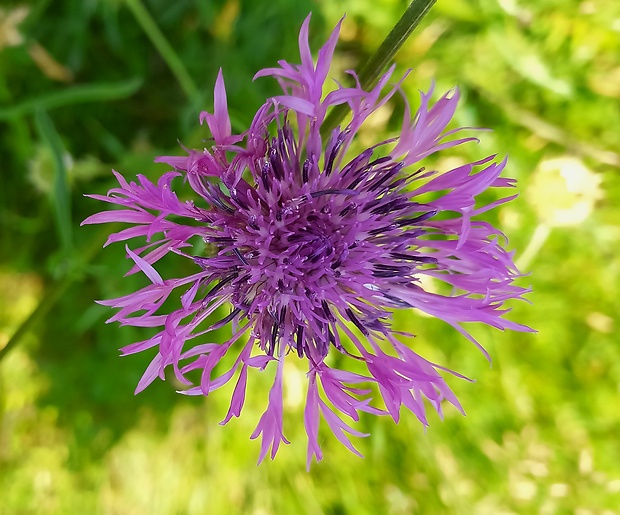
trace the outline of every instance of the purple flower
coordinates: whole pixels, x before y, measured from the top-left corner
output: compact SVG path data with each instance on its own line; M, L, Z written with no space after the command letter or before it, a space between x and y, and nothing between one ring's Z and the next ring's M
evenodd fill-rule
M390 329L392 309L415 309L445 321L484 350L463 327L463 322L481 322L500 329L530 330L505 318L504 301L521 297L527 290L512 283L519 276L510 253L502 247L503 234L476 216L515 197L514 195L480 207L475 198L489 187L511 187L515 181L499 177L507 161L495 161L493 156L440 173L419 166L425 156L477 139L452 137L461 129L446 131L460 98L456 89L432 103L432 90L421 94L420 105L413 117L407 102L400 136L379 142L358 154L352 151L356 134L368 117L400 90L399 85L388 86L393 66L372 90L364 92L352 71L355 87L340 86L325 95L324 87L340 28L340 22L313 62L308 43L309 16L299 34L301 65L279 61L279 67L262 70L255 77L272 76L279 81L284 94L268 99L256 114L248 130L238 136L231 131L223 76L220 71L215 85L213 113L203 112L199 119L207 124L214 144L206 150L189 150L187 156L157 158L174 168L154 184L141 175L131 184L115 171L120 186L95 199L121 206L120 210L105 211L87 218L84 223L127 222L134 225L110 236L107 243L144 237L146 245L126 252L134 264L129 273L142 271L152 284L132 294L100 303L120 310L109 320L126 325L161 328L155 336L121 349L124 355L150 350L156 354L135 390L141 391L171 366L177 379L187 385L186 395L207 395L237 377L225 423L240 415L244 402L249 368L276 371L267 407L251 437L263 436L259 462L270 451L273 459L284 438L282 397L285 361L305 361L308 383L304 420L308 439L308 464L322 458L318 434L321 417L344 446L359 455L348 435L365 436L342 419L359 420L360 413L388 414L397 422L403 405L426 426L425 397L441 416L443 399L463 410L439 372L454 373L419 356L404 343L407 336ZM193 262L196 272L186 277L163 279L153 265L170 253ZM331 107L345 103L351 109L351 122L323 137L320 130ZM195 201L180 201L171 185L178 176L190 183ZM224 342L211 341L216 330L229 325L232 336ZM161 311L168 298L180 298L176 310ZM187 374L196 370L200 373L199 385L188 381ZM214 372L226 355L231 369ZM350 362L352 371L327 365ZM429 280L441 286L429 292Z

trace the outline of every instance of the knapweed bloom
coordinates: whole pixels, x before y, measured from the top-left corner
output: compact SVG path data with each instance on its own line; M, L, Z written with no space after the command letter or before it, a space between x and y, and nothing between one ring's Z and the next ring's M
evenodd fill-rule
M314 61L308 43L309 17L303 24L299 37L301 65L280 61L279 67L260 70L255 77L274 76L284 92L263 103L246 132L232 134L222 72L215 83L213 112L199 115L210 131L210 147L179 157L159 157L157 161L173 167L155 183L140 175L134 183L115 172L120 187L92 197L121 207L90 216L84 223L126 222L134 225L110 236L107 243L143 238L147 244L126 252L134 265L130 272L143 272L151 283L137 292L100 303L120 310L109 320L138 327L161 328L155 336L122 348L123 355L149 351L155 355L136 388L139 393L170 367L189 395L207 395L236 378L229 410L222 424L241 414L250 368L275 375L266 409L251 437L262 437L260 460L270 451L272 459L283 441L283 386L285 365L296 359L308 371L304 423L308 438L308 463L323 458L318 436L321 418L344 446L357 453L348 437L365 435L348 425L362 413L388 414L398 422L402 405L426 425L425 400L440 414L444 400L462 409L440 373L447 370L421 357L410 348L412 340L390 328L395 309L417 310L443 320L477 344L461 324L476 321L501 329L528 330L523 326L505 319L505 301L523 296L526 290L512 283L518 275L510 253L503 248L503 234L477 216L514 197L479 206L475 197L490 187L513 187L513 180L499 177L506 163L492 156L442 172L425 171L422 163L429 155L476 139L454 137L459 130L446 130L459 101L456 89L433 102L432 90L421 94L420 104L413 116L406 100L401 133L356 153L356 134L373 113L400 91L399 83L390 86L392 67L369 92L362 89L353 72L354 87L339 85L327 93L325 85L341 25L336 27ZM163 256L189 260L196 271L187 277L163 278L154 266ZM349 122L323 134L326 116L334 106L345 103L350 110ZM174 191L188 182L194 199L181 201ZM220 363L233 364L222 374ZM429 281L444 287L427 288Z

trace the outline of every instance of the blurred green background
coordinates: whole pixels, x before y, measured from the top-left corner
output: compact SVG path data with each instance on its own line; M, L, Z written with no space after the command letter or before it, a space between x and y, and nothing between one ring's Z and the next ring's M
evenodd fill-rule
M283 58L298 63L297 34L304 17L312 10L311 37L315 51L343 13L347 14L331 76L342 80L344 69L358 67L374 51L407 6L405 2L393 0L44 0L1 3L0 12L0 452L0 514L177 514L238 513L386 514L435 513L492 514L526 513L591 515L620 513L620 349L618 340L620 212L620 3L615 0L440 0L396 57L399 69L414 68L404 87L414 104L435 78L439 94L458 84L464 96L454 124L489 127L480 144L453 149L433 164L442 168L495 153L511 156L506 175L518 178L521 197L488 216L507 233L532 292L528 303L515 304L512 318L538 329L538 335L506 334L477 327L474 331L493 357L492 367L474 347L441 322L417 315L399 314L396 325L418 334L412 345L422 355L476 379L476 384L449 378L468 415L447 407L445 422L432 415L426 433L408 412L397 426L388 418L367 417L360 425L373 436L355 442L366 458L355 458L326 431L322 438L326 458L306 474L303 426L304 373L291 365L287 374L285 431L292 444L281 449L275 461L255 466L260 444L248 438L265 406L271 374L253 374L244 413L223 429L218 423L227 411L231 388L204 399L178 396L172 383L159 381L135 398L132 392L151 356L118 357L118 347L146 338L142 330L103 324L111 312L92 300L124 295L145 283L139 276L122 277L129 267L121 244L100 250L111 227L78 227L82 219L105 206L83 197L83 193L104 193L114 184L110 169L157 178L168 167L152 164L154 156L182 154L178 142L197 148L208 133L196 123L200 109L212 108L212 89L219 66L224 70L233 125L241 131L267 96L278 91L270 79L250 80L256 71ZM384 110L360 138L368 145L399 128L398 106ZM177 276L179 271L164 267L162 276Z

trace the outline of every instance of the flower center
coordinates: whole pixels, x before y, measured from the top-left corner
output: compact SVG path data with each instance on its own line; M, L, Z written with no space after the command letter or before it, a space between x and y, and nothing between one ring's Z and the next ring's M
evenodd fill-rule
M310 353L318 361L326 355L330 344L334 344L335 314L343 292L342 280L346 280L347 260L351 250L359 244L356 237L361 228L355 216L357 191L335 188L329 176L319 172L316 161L299 157L292 134L286 126L270 142L264 141L262 156L250 163L254 185L241 181L231 188L230 196L215 206L231 206L214 225L222 230L211 241L220 245L220 253L212 265L221 263L221 269L227 269L223 278L236 310L255 320L254 329L268 354L273 353L278 342L286 341L301 355Z
M341 228L335 226L330 207L325 198L315 199L302 196L283 202L281 207L257 214L250 213L247 225L236 234L237 249L244 261L242 268L248 272L258 294L258 290L271 297L272 304L278 304L278 307L286 306L292 300L307 300L308 297L315 298L320 302L328 291L336 287L336 279L340 274L339 268L342 264L348 249L347 239Z

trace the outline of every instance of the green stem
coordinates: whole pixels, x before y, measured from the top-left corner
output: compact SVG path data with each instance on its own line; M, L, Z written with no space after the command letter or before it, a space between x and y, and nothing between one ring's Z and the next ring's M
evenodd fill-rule
M140 0L125 0L126 4L132 12L141 27L147 35L162 57L176 78L187 97L191 100L195 99L199 92L197 87L184 65L172 47L168 42L152 17Z
M0 363L8 354L22 339L29 332L41 321L56 304L72 283L73 279L69 277L65 277L64 279L54 284L46 289L43 298L32 313L28 317L18 328L4 347L0 349Z
M376 85L386 67L392 60L394 56L437 0L413 0L405 12L375 53L370 58L358 75L362 89L367 91ZM348 111L348 104L342 104L335 107L326 118L322 126L322 130L326 135L343 120Z

